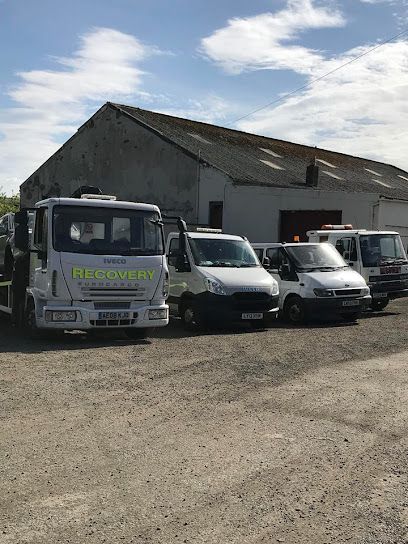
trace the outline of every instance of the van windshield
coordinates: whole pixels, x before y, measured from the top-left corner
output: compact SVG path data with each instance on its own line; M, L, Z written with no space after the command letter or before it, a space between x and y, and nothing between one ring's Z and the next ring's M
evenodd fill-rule
M363 267L373 267L390 264L403 264L407 262L405 253L400 236L395 234L373 234L369 235L360 235L360 244Z
M257 267L261 265L254 251L248 242L244 240L234 240L211 238L190 238L189 242L196 266L215 267L231 267L235 268L250 267Z
M56 251L85 254L108 255L126 255L130 256L145 255L158 255L164 253L162 230L159 215L155 212L129 209L83 206L55 206L53 220L53 244Z
M343 259L339 253L331 244L325 243L313 244L293 246L285 246L286 251L294 262L296 267L301 270L333 270L348 267L347 263Z

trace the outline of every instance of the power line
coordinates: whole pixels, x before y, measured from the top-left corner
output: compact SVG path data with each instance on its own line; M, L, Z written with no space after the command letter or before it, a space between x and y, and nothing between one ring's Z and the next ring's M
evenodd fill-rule
M320 81L325 78L362 58L367 55L407 33L408 33L408 28L378 44L372 48L357 56L343 64L319 77L312 80L306 84L303 85L260 107L234 120L227 122L226 126L236 123L241 120L251 116L256 113L284 100L289 97L309 87L313 84Z

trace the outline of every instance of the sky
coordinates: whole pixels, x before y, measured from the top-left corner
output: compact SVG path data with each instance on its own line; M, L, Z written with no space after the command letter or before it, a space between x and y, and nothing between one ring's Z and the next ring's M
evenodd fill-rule
M112 101L304 144L387 162L408 170L408 32L319 81L315 80L408 28L408 0L237 0L69 0L0 0L0 192L11 194L105 102ZM247 114L270 102L274 104L251 115ZM300 92L285 96L301 86Z

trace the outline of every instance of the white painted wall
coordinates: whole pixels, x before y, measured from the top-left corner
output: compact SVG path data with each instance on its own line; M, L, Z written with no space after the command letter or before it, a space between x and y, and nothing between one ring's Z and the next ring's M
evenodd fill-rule
M343 222L352 224L357 228L373 228L373 207L378 201L380 195L374 194L346 193L342 192L331 192L307 189L282 189L269 187L249 186L227 184L225 192L223 231L247 236L253 242L267 242L279 240L279 234L280 210L342 210Z
M198 206L199 212L198 223L203 224L208 224L209 218L209 202L214 201L220 201L224 202L225 187L232 184L230 178L222 172L210 166L205 166L201 165L199 175L199 202ZM225 208L225 202L224 204L224 210Z
M393 230L400 233L405 249L407 249L408 243L408 201L394 200L380 199L379 203L377 224L374 227L383 230Z

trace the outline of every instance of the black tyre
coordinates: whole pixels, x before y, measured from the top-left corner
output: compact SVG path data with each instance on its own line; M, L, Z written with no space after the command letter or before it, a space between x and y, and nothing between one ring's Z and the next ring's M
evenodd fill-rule
M303 300L300 297L297 296L289 298L285 303L284 306L284 319L288 322L294 325L299 325L305 322L307 317L305 308Z
M151 332L151 328L129 328L124 330L125 334L129 339L134 340L139 340L146 339Z
M187 301L183 301L180 306L179 313L184 326L186 330L193 330L202 326L203 325L203 321L196 308L193 302L189 300Z
M48 331L38 328L36 322L35 306L34 302L32 298L27 301L27 305L25 310L24 321L24 328L31 339L43 339L47 337Z
M373 311L381 311L386 308L389 303L389 300L387 299L385 300L374 300L372 301L370 306Z

